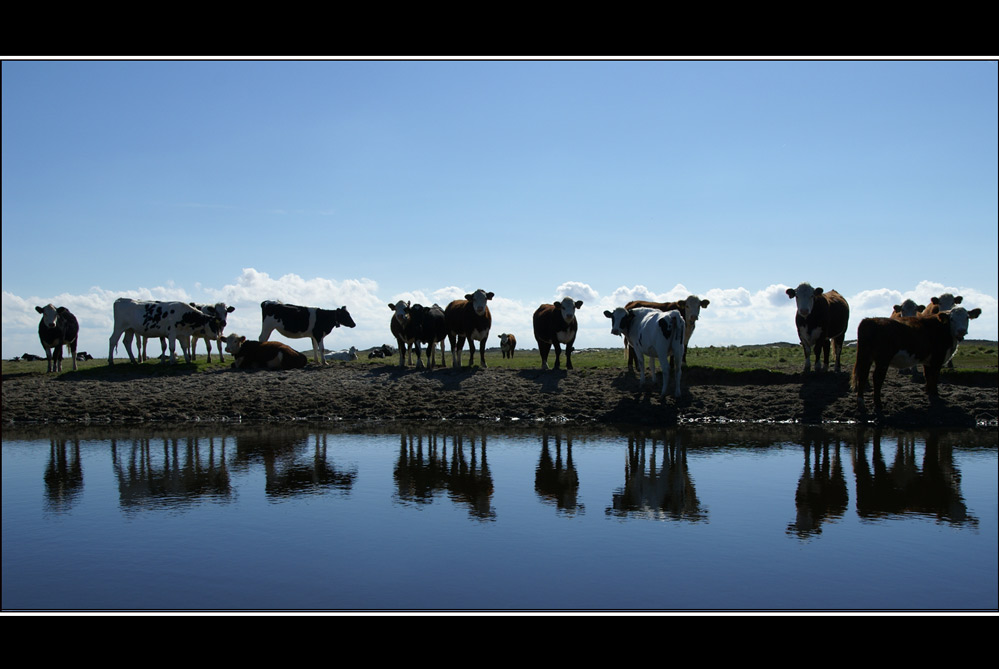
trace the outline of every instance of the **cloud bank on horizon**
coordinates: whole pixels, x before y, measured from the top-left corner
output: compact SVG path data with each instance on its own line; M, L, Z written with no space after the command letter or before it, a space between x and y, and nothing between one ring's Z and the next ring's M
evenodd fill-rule
M496 294L489 306L493 317L490 346L497 347L499 333L509 332L517 335L521 348L534 348L532 314L541 303L568 297L584 302L577 314L579 325L576 348L600 348L621 346L620 338L612 335L604 312L636 299L662 301L682 299L693 293L711 302L702 312L691 346L716 346L798 342L794 326L794 302L785 295L788 284L772 284L760 287L713 288L699 294L678 283L665 292L657 292L643 285L618 286L605 293L585 282L570 280L553 287L552 294L534 299L504 295L502 285L450 286L384 295L376 281L366 278L337 280L320 277L305 278L291 273L277 278L248 267L232 282L217 288L195 284L191 288L174 284L117 292L92 287L87 293L19 296L5 290L2 294L2 357L7 360L25 353L43 354L37 334L39 317L34 307L50 303L69 308L81 323L79 350L103 359L113 327L112 304L119 296L143 300L222 302L237 308L230 314L226 331L257 339L261 325L260 301L276 298L287 303L328 308L347 307L358 326L354 329L337 328L325 341L327 349L338 350L354 346L361 350L387 343L396 345L389 331L390 304L400 300L444 306L479 287ZM931 297L947 292L964 296L964 307L982 307L983 315L972 323L969 339L999 340L999 305L996 297L969 287L923 281L910 289L880 288L844 295L852 308L848 339L855 338L856 326L864 317L889 315L893 306L909 298L926 305ZM275 334L272 339L287 343L298 349L310 348L301 340L289 340ZM121 342L115 357L127 356ZM830 283L825 289L838 289Z

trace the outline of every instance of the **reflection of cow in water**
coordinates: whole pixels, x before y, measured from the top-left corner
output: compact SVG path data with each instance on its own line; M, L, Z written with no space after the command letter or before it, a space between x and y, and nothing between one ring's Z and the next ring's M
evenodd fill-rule
M655 439L651 439L651 452L646 460L646 436L629 437L625 485L613 495L613 507L606 510L608 514L623 516L644 516L649 518L700 521L707 517L706 510L702 509L687 468L686 448L678 443L676 432L671 430L668 442L662 444L663 463L661 469L656 471L657 444Z
M566 459L564 465L562 460L561 435L555 434L555 446L556 454L553 462L549 447L549 437L547 433L542 437L542 448L535 479L535 490L542 499L555 505L559 511L574 514L577 510L582 511L584 506L577 502L579 483L578 475L572 460L572 447L571 438L566 438Z
M481 450L478 454L475 445L475 437L452 436L450 462L448 460L447 437L433 432L412 432L401 435L400 453L394 473L399 499L410 502L430 503L438 491L445 491L452 500L466 505L471 515L479 519L495 519L495 512L491 506L493 484L486 460L486 436L480 436ZM469 439L471 444L467 458L463 443L464 439Z
M220 438L220 447L216 451L216 439L212 437L187 437L168 439L137 438L120 442L112 438L112 463L118 485L121 506L126 509L139 509L165 506L196 505L202 496L217 499L230 498L232 492L228 469L225 462L225 449L224 438ZM126 444L127 453L119 454L119 447ZM154 448L153 443L159 441L163 444ZM153 453L162 453L162 461Z
M71 448L67 439L51 439L50 446L50 458L45 470L44 475L46 506L50 511L68 511L79 497L83 489L83 472L80 454L80 439L73 439Z
M888 465L881 448L882 431L876 428L872 436L871 461L867 460L863 433L859 436L853 465L856 479L856 503L858 515L863 518L881 518L901 514L915 514L956 525L968 524L976 527L979 520L969 514L960 489L961 476L954 464L952 444L940 444L940 434L932 431L925 433L925 446L921 466L916 453L916 441L911 435L898 435L893 460Z
M804 465L795 496L796 516L795 521L789 524L787 530L788 534L795 534L802 538L821 533L821 526L828 519L842 518L848 506L848 492L840 455L840 442L836 442L832 449L832 455L830 459L830 444L828 435L820 429L813 440L807 432L803 441L804 451Z

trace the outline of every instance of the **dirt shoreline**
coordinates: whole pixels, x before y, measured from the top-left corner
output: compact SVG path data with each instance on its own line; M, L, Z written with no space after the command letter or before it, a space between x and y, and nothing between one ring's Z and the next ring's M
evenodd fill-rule
M569 372L495 368L416 370L387 365L361 365L339 362L324 368L313 366L284 372L238 371L223 367L200 372L154 376L127 373L100 379L79 375L6 374L2 383L2 417L4 425L60 423L128 423L210 421L313 421L317 422L450 421L497 423L553 423L579 425L630 425L653 426L742 423L779 424L827 424L869 422L898 427L996 427L999 410L999 375L990 373L943 375L939 400L931 403L920 383L891 371L884 388L885 413L877 418L867 393L868 413L858 413L847 373L788 374L759 371L738 373L695 367L684 373L682 398L660 400L657 392L639 391L637 376L622 369L586 369Z

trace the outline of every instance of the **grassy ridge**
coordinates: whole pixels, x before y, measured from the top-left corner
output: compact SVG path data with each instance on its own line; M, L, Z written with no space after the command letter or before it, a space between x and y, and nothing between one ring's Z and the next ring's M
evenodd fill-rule
M741 372L756 370L792 374L802 371L804 362L801 346L785 344L751 346L691 347L688 352L688 366L724 371ZM210 365L202 352L193 364L165 365L154 359L138 365L131 365L126 359L119 360L110 368L104 358L78 363L78 375L89 377L131 378L138 376L157 376L204 371L220 367L216 355ZM999 343L976 340L963 343L954 358L955 371L949 373L974 372L999 372ZM573 353L574 368L578 370L626 368L623 347L607 349L580 349ZM489 367L519 369L541 369L540 355L537 350L519 349L513 358L504 359L498 349L486 350L486 360ZM2 375L45 374L47 362L43 361L2 361ZM367 365L397 365L398 357L367 359L367 351L361 351L357 361L332 364ZM842 358L843 369L851 369L855 359L855 348L845 346ZM72 374L72 361L64 361L62 374ZM462 355L462 366L468 365L468 351L467 346ZM552 351L548 361L550 367L554 366L554 355ZM451 353L448 349L445 362L450 365ZM232 356L227 356L225 366L230 364ZM312 366L312 354L310 349L307 353Z

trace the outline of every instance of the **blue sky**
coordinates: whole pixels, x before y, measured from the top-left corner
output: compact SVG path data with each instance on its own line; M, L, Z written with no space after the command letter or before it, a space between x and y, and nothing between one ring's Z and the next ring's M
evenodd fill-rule
M494 335L513 331L523 346L533 346L530 315L538 305L568 295L583 300L577 348L619 345L601 312L632 298L708 298L692 346L796 341L793 303L783 292L803 281L841 292L851 302L851 339L862 316L885 315L907 296L922 302L944 291L964 295L966 307L984 309L969 337L999 339L998 65L991 61L12 61L2 63L2 356L39 353L36 305L68 306L82 322L80 349L103 357L112 328L111 304L118 296L234 304L228 331L256 338L260 328L260 300L271 299L330 308L347 305L359 327L335 332L325 343L331 349L390 344L388 303L400 299L442 304L478 288L493 292Z

